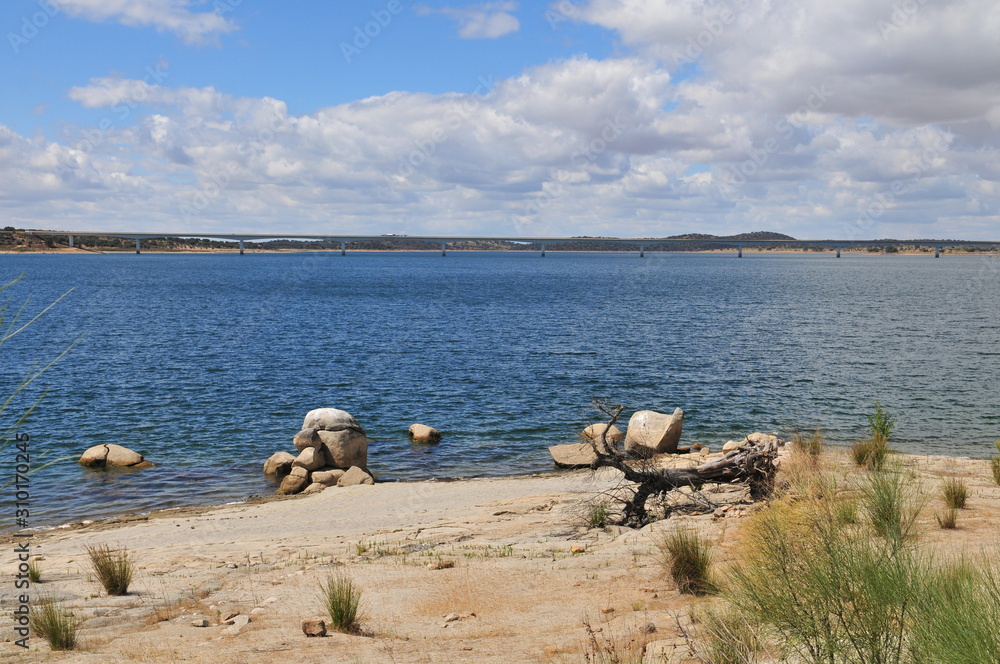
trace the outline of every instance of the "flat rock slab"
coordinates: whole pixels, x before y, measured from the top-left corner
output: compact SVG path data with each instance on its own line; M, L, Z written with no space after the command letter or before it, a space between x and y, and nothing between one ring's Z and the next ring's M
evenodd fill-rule
M576 443L572 444L564 444L549 447L549 451L555 464L560 467L567 468L574 468L589 467L596 459L596 455L590 443Z

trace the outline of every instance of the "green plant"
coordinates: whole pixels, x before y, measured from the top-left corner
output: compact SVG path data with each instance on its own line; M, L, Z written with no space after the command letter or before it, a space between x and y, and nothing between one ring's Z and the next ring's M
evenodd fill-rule
M888 441L892 430L895 427L896 419L890 416L883 408L880 402L876 400L874 414L868 416L868 431L872 439L880 439L884 441Z
M595 501L590 504L586 516L586 524L590 527L603 527L607 524L610 517L610 511L607 502L603 501Z
M695 531L686 527L678 527L663 537L658 544L661 555L661 563L665 571L673 580L682 594L702 595L717 592L717 587L711 575L712 556L710 544Z
M697 633L697 641L692 650L702 664L754 664L759 660L763 647L757 625L751 623L744 614L731 608L721 611L707 610L697 615L698 628Z
M73 615L51 596L39 597L30 614L29 625L32 631L46 640L52 650L73 650L76 645L76 621Z
M968 486L964 481L956 478L947 478L942 485L942 497L946 505L950 509L961 509L965 507L969 494Z
M870 439L856 442L849 448L849 452L852 459L857 466L867 468L874 470L880 470L884 465L889 450L886 438L874 437Z
M894 546L899 546L913 536L913 529L921 507L917 504L914 485L906 479L901 468L895 467L870 472L860 485L862 507L874 532Z
M37 584L42 582L42 572L40 567L35 560L29 561L28 572L28 578L30 583Z
M821 430L817 429L814 433L807 438L805 435L800 432L794 435L792 441L792 448L793 452L806 455L813 458L817 458L821 455L824 448L824 438Z
M321 585L321 596L334 629L341 632L347 633L355 629L360 618L359 614L362 590L344 571L329 575Z
M859 507L859 502L856 498L850 497L836 500L833 505L833 513L834 519L837 525L849 525L857 523Z
M956 529L958 510L953 507L948 509L943 513L936 513L935 518L937 522L942 529Z
M994 482L1000 486L1000 453L991 458L991 469ZM999 453L1000 451L1000 439L994 443Z
M97 546L87 546L87 552L96 577L102 586L109 595L117 596L127 594L135 572L135 563L125 546L116 550L105 544Z

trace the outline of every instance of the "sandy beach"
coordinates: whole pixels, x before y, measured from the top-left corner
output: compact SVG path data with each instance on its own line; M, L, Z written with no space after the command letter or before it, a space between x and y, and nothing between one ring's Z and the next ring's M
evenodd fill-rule
M247 664L275 661L320 662L584 662L588 622L601 639L633 640L648 662L660 662L678 646L674 661L686 661L677 623L688 624L691 607L714 599L694 600L673 588L658 561L657 537L680 523L692 524L715 543L717 567L725 568L740 537L741 525L754 508L740 491L722 486L714 496L722 507L707 515L674 517L639 529L586 526L586 514L594 497L618 484L615 472L578 470L536 476L444 482L393 483L330 489L315 495L207 508L171 510L85 525L75 524L35 534L30 543L44 579L32 591L60 596L79 621L80 646L76 652L50 653L42 638L31 636L29 652L17 646L10 621L3 627L2 661L107 662L209 662ZM995 544L1000 520L1000 488L991 483L988 461L908 456L903 458L927 499L919 523L926 546L944 555L976 553ZM301 630L302 620L323 615L318 585L333 571L346 570L363 589L361 634L306 638ZM108 597L92 577L85 550L88 545L127 546L137 561L136 579L128 596ZM937 486L946 475L966 480L973 494L956 530L940 530L934 520ZM2 601L7 613L16 603L14 538L5 536ZM236 612L251 619L244 627L219 624ZM192 626L204 617L208 627Z

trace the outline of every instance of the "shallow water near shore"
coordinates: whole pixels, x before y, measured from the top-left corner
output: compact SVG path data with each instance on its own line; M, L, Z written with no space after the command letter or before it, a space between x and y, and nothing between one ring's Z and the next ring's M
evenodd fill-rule
M0 282L26 273L12 293L16 304L31 295L30 314L71 288L75 290L42 319L0 348L0 382L14 386L36 361L48 361L85 333L68 355L17 401L22 408L49 391L26 425L34 454L74 457L91 445L114 442L136 449L158 465L152 469L107 473L85 471L68 459L31 476L32 524L37 526L132 511L230 501L273 491L259 470L266 456L288 448L308 409L330 405L353 413L371 438L369 466L383 480L506 475L551 470L547 445L573 441L577 431L599 417L589 404L595 395L638 409L686 409L684 440L715 446L755 430L785 433L822 427L833 443L861 437L876 398L899 420L892 446L907 452L983 458L1000 435L1000 260L996 257L747 254L634 254L450 252L446 258L434 253L135 255L0 255ZM418 421L437 427L445 436L438 446L415 446L406 439L407 426ZM1 525L13 528L13 508Z

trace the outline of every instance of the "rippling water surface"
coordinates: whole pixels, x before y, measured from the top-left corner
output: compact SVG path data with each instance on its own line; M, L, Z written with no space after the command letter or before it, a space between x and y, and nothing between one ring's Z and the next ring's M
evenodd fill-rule
M74 291L36 324L0 348L0 387L14 385L35 361L48 361L81 335L76 347L15 405L24 407L44 389L49 391L25 428L36 452L47 450L51 459L111 441L136 449L158 465L148 470L114 473L88 472L65 460L32 476L33 525L163 507L235 500L272 491L259 472L264 458L289 444L308 409L330 405L353 413L371 438L369 466L383 480L526 473L552 468L546 446L573 440L576 432L595 418L591 397L606 397L635 409L686 410L685 439L715 445L754 430L790 431L822 427L834 442L861 436L876 397L899 419L894 447L911 452L985 457L1000 434L1000 259L994 257L860 256L749 254L741 260L726 254L559 254L451 252L446 258L430 253L143 255L0 255L0 283L26 273L12 292L15 304L31 295L30 314L72 287ZM437 447L412 446L405 431L415 420L436 426L445 436Z

